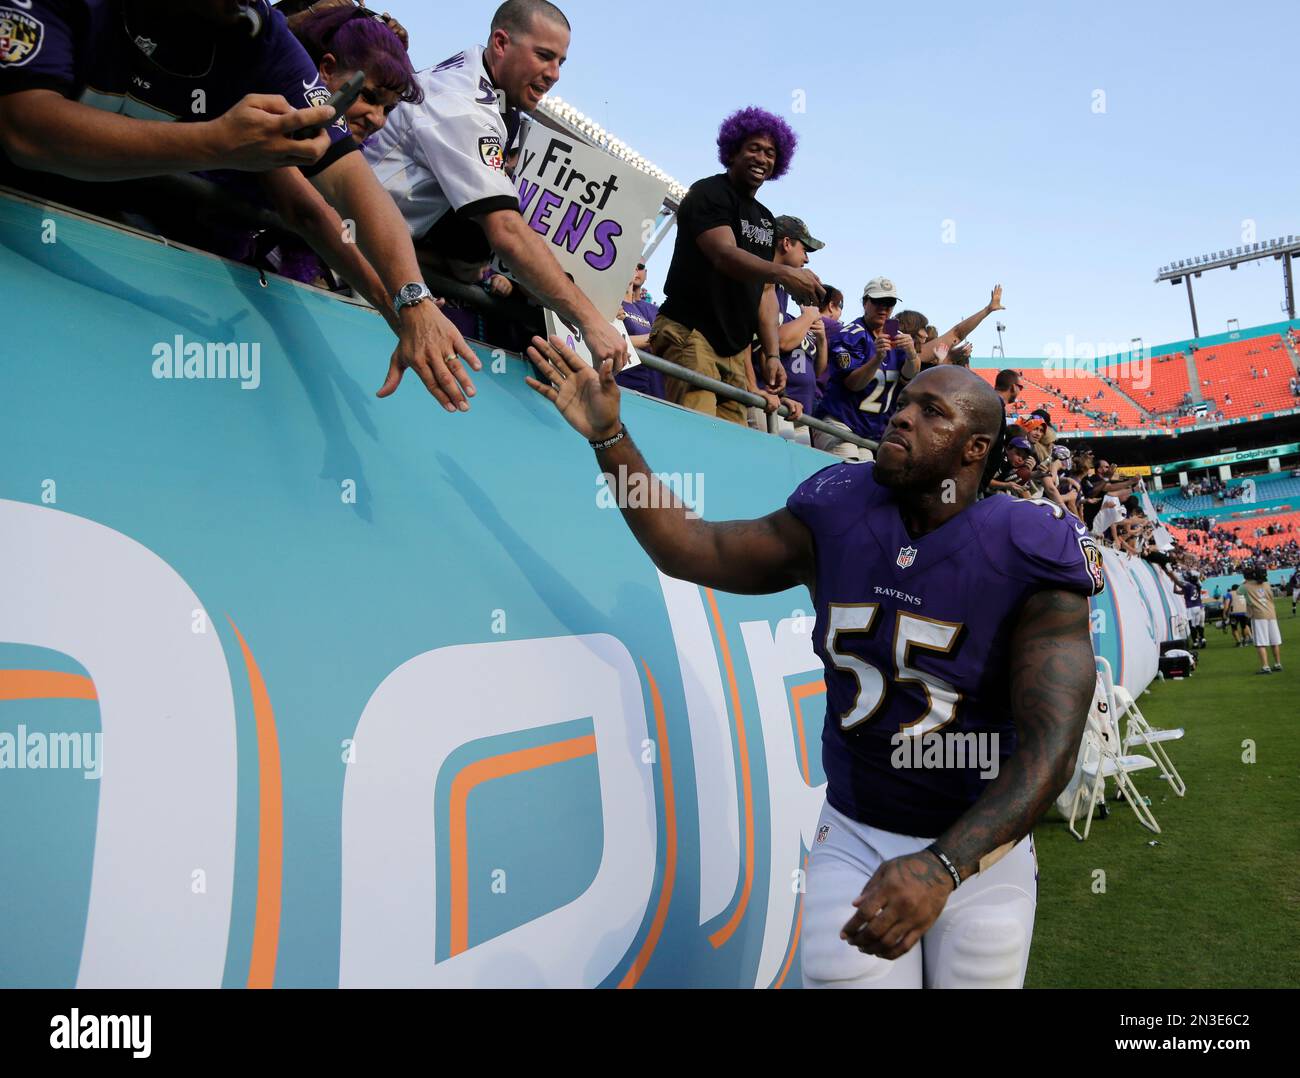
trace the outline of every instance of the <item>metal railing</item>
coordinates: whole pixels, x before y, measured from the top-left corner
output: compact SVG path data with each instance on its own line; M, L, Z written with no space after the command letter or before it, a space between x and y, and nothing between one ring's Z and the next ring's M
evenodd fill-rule
M100 190L110 186L119 187L136 201L147 203L152 199L187 200L218 211L233 222L256 231L276 229L289 233L293 232L274 211L247 203L219 185L196 176L177 174L100 186ZM517 320L521 313L519 301L509 301L489 294L477 285L466 284L435 272L421 259L421 269L426 282L436 295L461 303L477 312L509 320ZM757 394L736 387L638 348L636 353L643 364L663 374L752 408L765 409L768 402ZM768 415L768 433L778 434L776 421L778 417L874 452L879 444L805 414L794 420L788 407L783 405ZM14 190L19 197L46 201L29 192ZM67 205L70 212L85 215L86 211ZM373 309L362 300L355 300L358 305Z

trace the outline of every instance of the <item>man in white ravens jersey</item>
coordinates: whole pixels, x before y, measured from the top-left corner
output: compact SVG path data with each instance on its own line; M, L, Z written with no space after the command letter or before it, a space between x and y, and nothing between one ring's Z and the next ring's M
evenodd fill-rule
M616 311L600 312L564 272L545 239L525 222L513 182L505 171L505 161L520 128L520 110L531 111L559 79L570 41L569 23L559 8L545 0L506 0L493 17L488 45L472 47L416 74L424 96L422 103L397 105L384 128L368 139L363 151L379 180L402 211L413 239L442 255L466 262L484 262L495 251L531 293L581 330L586 344L597 361L624 356L627 344L611 323Z
M939 366L918 375L900 394L874 464L835 463L802 483L784 507L758 520L715 523L696 519L665 490L655 510L617 493L629 528L663 573L709 587L754 595L807 586L818 610L815 647L825 666L828 707L822 742L828 794L808 869L801 951L804 984L817 987L1018 986L1023 983L1036 903L1036 865L1028 833L1071 776L1095 682L1087 598L1104 586L1100 552L1080 524L1053 505L978 493L997 462L1004 431L1002 402L985 382L964 368ZM535 339L528 355L542 379L529 380L592 445L606 477L645 484L655 481L621 421L612 366L588 367L557 339Z

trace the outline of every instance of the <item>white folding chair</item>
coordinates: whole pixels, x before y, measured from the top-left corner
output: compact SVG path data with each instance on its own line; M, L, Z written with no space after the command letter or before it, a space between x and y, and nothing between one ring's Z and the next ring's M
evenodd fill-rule
M1104 673L1099 668L1093 704L1090 708L1084 733L1081 766L1083 777L1076 790L1070 813L1069 829L1082 842L1089 836L1092 817L1103 792L1106 778L1112 778L1141 825L1156 833L1161 830L1149 806L1143 800L1129 774L1158 766L1155 760L1138 754L1126 755L1122 752L1118 728L1114 720L1114 702ZM1076 828L1076 821L1086 799L1087 809L1083 833ZM1098 659L1099 667L1106 660Z
M1121 684L1113 687L1118 721L1124 720L1123 750L1145 747L1160 766L1163 778L1167 780L1176 796L1183 797L1186 791L1186 786L1164 747L1164 743L1180 740L1186 735L1183 728L1160 729L1151 726L1134 699Z

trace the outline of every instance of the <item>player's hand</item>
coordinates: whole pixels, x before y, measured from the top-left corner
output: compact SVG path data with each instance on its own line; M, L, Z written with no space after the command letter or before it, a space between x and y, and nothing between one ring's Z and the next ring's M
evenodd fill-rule
M265 171L284 166L299 166L314 164L329 149L330 137L324 129L311 139L296 140L291 137L293 132L308 126L325 126L334 121L335 109L325 105L295 110L282 95L248 94L223 114L211 122L214 166L243 171Z
M804 409L800 402L790 397L781 397L780 402L789 409L789 414L787 418L792 421L799 419L803 414Z
M841 938L861 951L892 961L907 953L938 918L953 887L952 879L932 853L922 851L884 862L872 877L861 894L853 903L858 910L841 929Z
M802 304L820 305L825 296L825 289L819 277L809 269L786 267L780 282L793 299Z
M615 366L613 360L605 359L597 370L585 362L558 337L544 338L536 335L525 353L541 378L526 377L527 384L551 402L570 425L590 441L604 440L617 434L621 425L619 417L619 388L615 378Z
M412 369L435 398L450 412L470 410L467 398L476 394L465 366L481 371L481 363L457 329L433 303L421 302L403 308L399 315L400 327L398 346L392 354L388 375L376 395L383 398L396 391L406 369Z
M598 322L590 326L586 325L581 326L584 342L593 357L593 361L598 368L607 360L613 362L613 374L619 373L625 364L627 356L627 340L608 322Z
M496 296L503 297L509 297L514 292L514 286L511 279L501 274L493 274L489 279L488 285L490 293Z
M763 363L764 374L766 379L766 388L779 395L786 388L787 380L787 372L778 357L765 357Z
M990 301L986 310L990 313L1005 309L1002 303L1002 286L1000 283L995 285L992 292Z

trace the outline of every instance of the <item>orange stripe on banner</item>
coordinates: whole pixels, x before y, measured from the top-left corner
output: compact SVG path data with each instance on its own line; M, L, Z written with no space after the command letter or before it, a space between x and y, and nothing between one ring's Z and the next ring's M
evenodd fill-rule
M95 685L89 677L71 673L43 670L0 670L0 700L43 699L75 699L96 700L97 696Z
M229 615L228 620L238 640L246 667L257 735L259 792L258 862L254 930L247 985L249 989L273 987L278 949L283 878L283 795L277 731L268 691L260 670L244 638Z
M804 894L801 892L798 902L794 929L789 949L782 969L777 979L771 987L775 990L781 988L790 969L794 955L798 948L801 931L802 907ZM806 874L809 858L805 856L803 866L806 885Z
M450 844L450 954L454 956L468 950L468 863L467 840L467 799L472 790L483 782L595 754L596 742L594 734L532 748L505 753L468 764L454 778L451 789L449 822Z
M648 665L642 660L651 694L655 718L656 731L661 751L663 795L666 836L665 863L662 888L650 930L637 957L619 984L620 989L634 987L647 966L662 932L670 903L675 880L677 850L676 841L675 797L665 716L661 695Z
M752 889L754 865L754 832L752 786L748 756L746 732L734 668L727 638L713 590L705 588L705 593L709 603L727 675L737 733L737 743L741 767L742 791L746 827L744 881L739 899L731 917L725 925L708 938L715 948L721 948L733 935L746 913Z
M826 692L825 680L818 681L795 687L791 692L797 727L802 772L805 783L811 785L808 753L807 749L804 723L802 713L802 702L807 697Z

